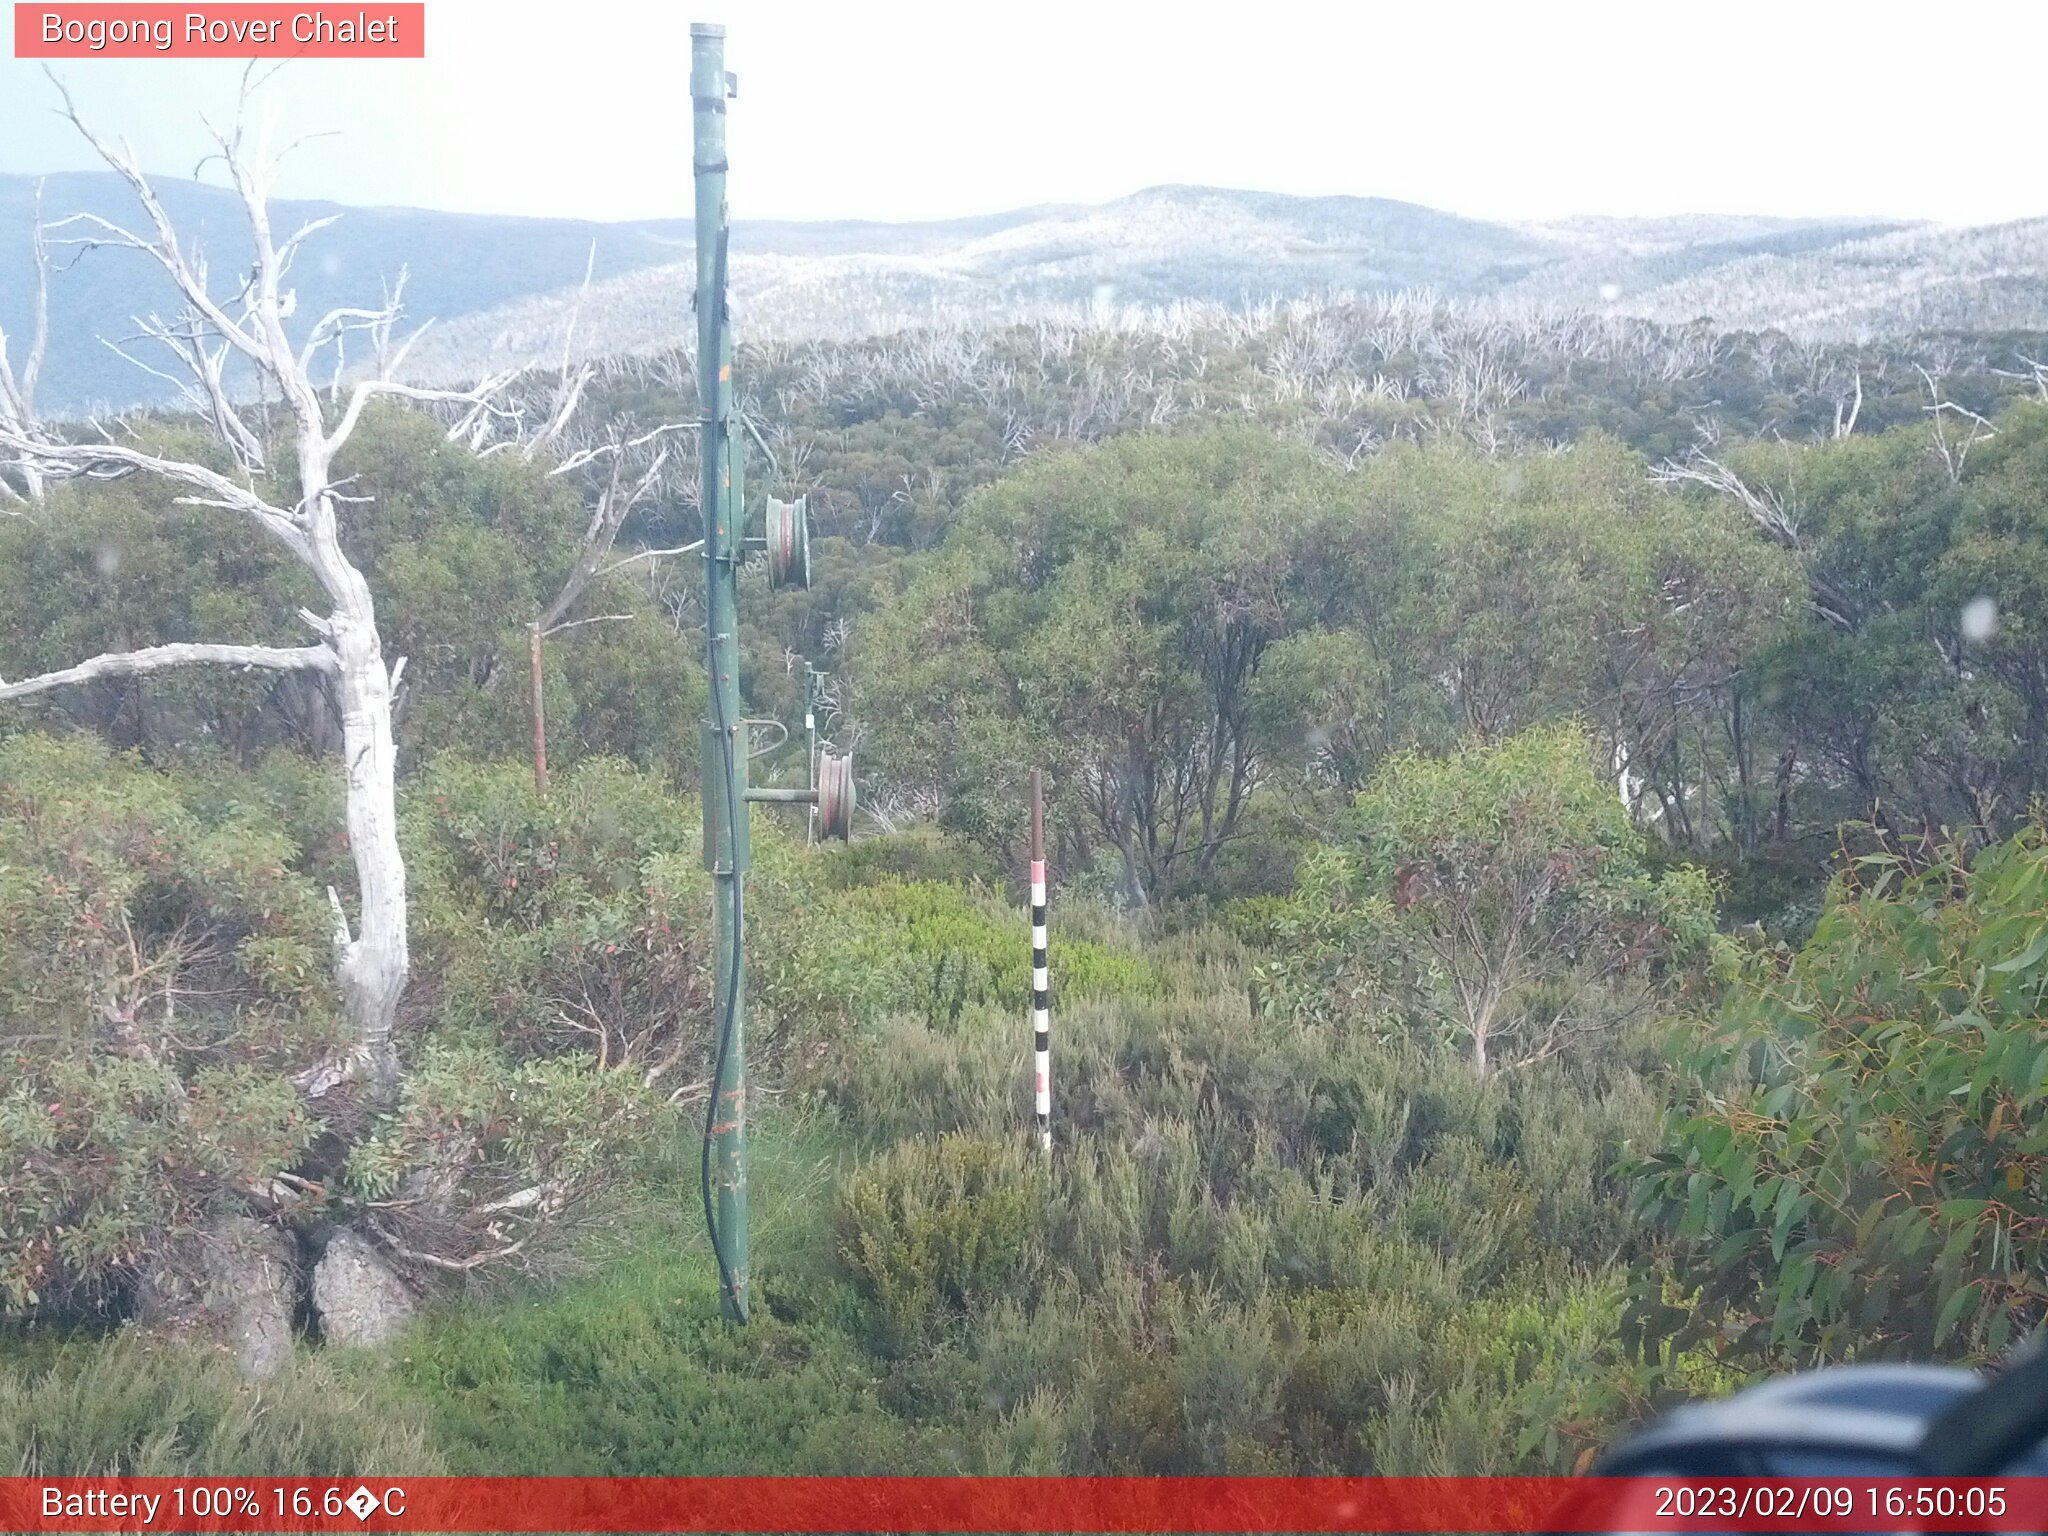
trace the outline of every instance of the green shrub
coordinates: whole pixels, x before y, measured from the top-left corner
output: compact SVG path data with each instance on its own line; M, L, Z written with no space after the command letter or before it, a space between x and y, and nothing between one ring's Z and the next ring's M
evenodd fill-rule
M885 1338L900 1346L950 1314L1010 1293L1025 1282L1039 1261L1046 1206L1046 1170L1019 1138L998 1142L956 1135L902 1144L868 1163L842 1185L836 1216L840 1256L875 1309Z
M1022 1013L1030 1007L1030 946L1027 913L988 894L932 881L908 883L893 880L847 891L829 906L835 932L819 961L858 1018L875 1019L909 1013L936 1029L955 1029L970 1010L993 1008ZM1048 956L1053 988L1060 999L1152 996L1161 989L1158 978L1140 955L1090 940L1072 938L1054 931Z
M1252 1006L1263 1017L1313 1023L1354 1024L1388 1037L1399 1033L1397 976L1403 960L1394 909L1386 898L1367 893L1357 857L1347 850L1329 845L1311 852L1297 865L1295 887L1285 895L1265 895L1232 901L1223 912L1230 930L1258 954L1248 976Z
M676 1115L632 1073L605 1071L592 1061L555 1058L520 1061L484 1046L429 1042L411 1061L394 1106L375 1115L348 1153L331 1192L394 1246L461 1262L501 1252L529 1266L572 1231L604 1222L630 1183L636 1154L654 1136L679 1134Z
M485 766L443 758L406 797L406 830L413 853L416 977L407 1006L434 1033L505 1051L515 1058L569 1057L662 1080L687 1081L705 1056L710 1000L708 879L695 857L695 824L655 778L612 759L589 759L561 775L546 801L536 796L530 774L512 765Z
M1614 1034L1614 1023L1651 1014L1659 999L1643 985L1650 978L1684 980L1715 948L1712 888L1699 870L1680 866L1653 877L1644 864L1644 840L1610 785L1593 772L1594 746L1579 727L1539 726L1496 746L1474 746L1440 759L1397 756L1381 768L1358 801L1354 820L1361 861L1375 890L1391 897L1401 932L1426 968L1440 1014L1481 1072L1497 1057L1531 1059Z
M323 900L293 865L299 852L285 835L232 804L194 812L187 779L155 773L86 739L24 735L0 743L0 1057L7 1069L0 1093L0 1311L102 1309L159 1246L179 1241L214 1210L293 1166L321 1127L289 1082L288 1073L319 1060L337 1037L338 1000L326 960L332 945Z
M866 1033L850 1044L844 1061L834 1063L820 1090L865 1144L882 1148L913 1137L958 1132L998 1139L1027 1123L1032 1113L1029 1016L977 1013L956 1032L939 1033L920 1020L901 1017Z
M987 1148L1027 1122L1026 1057L1017 1021L996 1012L968 1015L949 1033L904 1020L848 1065L841 1106L848 1127L913 1137L873 1165L899 1169L887 1193L868 1186L895 1262L862 1295L902 1300L898 1319L875 1330L893 1359L889 1403L898 1414L974 1423L987 1465L1084 1471L1439 1471L1470 1463L1494 1470L1564 1469L1648 1401L1610 1326L1619 1305L1613 1256L1629 1242L1627 1188L1610 1169L1624 1145L1655 1130L1656 1102L1629 1060L1546 1062L1478 1079L1453 1055L1332 1027L1252 1026L1241 993L1226 980L1212 991L1067 1009L1055 1033L1055 1104L1060 1131L1031 1272L997 1295L948 1304L937 1294L935 1244L911 1241L892 1204L901 1183L931 1183L935 1149L949 1139ZM1572 1327L1532 1338L1531 1323L1564 1310ZM1086 1357L1077 1375L1061 1350Z
M653 778L606 759L577 765L542 804L522 771L445 762L406 795L404 831L413 867L415 969L400 1026L407 1075L398 1102L386 1106L308 1105L292 1080L345 1038L332 970L332 920L316 880L348 878L332 774L274 757L241 774L151 771L86 739L20 735L0 743L0 1047L9 1070L0 1084L0 1312L118 1313L132 1277L215 1213L245 1209L282 1174L298 1176L288 1209L258 1200L260 1217L305 1223L366 1217L396 1246L460 1260L512 1246L530 1257L536 1228L593 1220L639 1146L672 1124L662 1099L697 1074L708 1048L702 872L686 854L692 830Z

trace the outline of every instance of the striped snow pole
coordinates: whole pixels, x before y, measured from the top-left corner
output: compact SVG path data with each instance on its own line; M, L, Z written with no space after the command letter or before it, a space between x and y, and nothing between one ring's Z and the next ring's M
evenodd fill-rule
M1049 987L1046 868L1044 840L1042 774L1034 769L1031 776L1031 850L1030 881L1035 1092L1035 1118L1042 1145L1049 1152L1051 1145L1050 1112L1049 1011Z

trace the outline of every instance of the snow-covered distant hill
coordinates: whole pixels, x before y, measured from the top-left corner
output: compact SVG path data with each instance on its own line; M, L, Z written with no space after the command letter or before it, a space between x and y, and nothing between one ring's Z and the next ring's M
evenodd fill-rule
M1797 250L1775 250L1705 267L1626 297L1625 311L1668 322L1704 317L1733 329L1776 328L1801 337L1850 340L1931 330L1990 331L2048 329L2048 218L1985 226L1961 227L1920 226Z
M1969 229L1876 220L1794 220L1751 217L1585 218L1521 225L1485 222L1393 200L1158 186L1099 207L1051 206L928 224L741 222L733 237L734 304L742 338L868 334L930 324L998 324L1058 313L1189 300L1226 303L1338 291L1425 290L1444 299L1490 305L1560 307L1841 338L1937 329L2048 328L2048 220ZM301 315L379 294L384 277L406 266L413 315L437 321L410 361L423 377L462 377L513 361L557 356L591 245L597 250L592 286L580 298L575 348L586 355L659 350L691 333L692 254L687 220L612 225L292 203L276 209L277 224L343 211L301 263ZM44 407L63 411L160 399L154 382L97 344L129 333L129 315L165 301L131 253L94 251L56 277ZM29 180L0 176L0 324L17 331L27 316ZM172 215L210 241L221 274L246 257L233 203L223 190L187 180L163 185ZM108 175L51 177L45 211L125 215L126 191Z
M1677 285L1754 261L1795 259L1915 228L1897 223L1704 216L1642 220L1592 218L1521 226L1475 221L1408 203L1366 198L1310 198L1194 187L1159 187L1098 207L1044 209L958 240L875 238L870 249L792 254L774 240L736 231L733 260L734 308L743 336L874 335L922 325L1002 324L1055 314L1196 301L1231 303L1307 294L1420 290L1452 300L1670 316L1685 302ZM618 275L580 295L571 288L535 295L439 326L411 359L426 376L457 379L558 348L571 304L578 302L577 351L593 356L660 350L688 333L691 266L687 258Z

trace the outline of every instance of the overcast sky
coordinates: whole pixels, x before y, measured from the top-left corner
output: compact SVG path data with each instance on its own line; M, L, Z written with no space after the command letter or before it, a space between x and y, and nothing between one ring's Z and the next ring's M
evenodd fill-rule
M1233 4L864 0L429 0L425 61L308 61L287 66L276 84L288 133L333 132L300 148L279 175L279 194L470 211L622 219L688 212L688 26L692 18L725 22L740 93L730 120L736 217L916 219L1111 198L1163 182L1401 198L1486 218L1717 212L1896 215L1975 223L2048 213L2034 77L2048 53L2048 3L1795 0L1461 3L1451 0L1233 0ZM91 120L129 138L152 170L187 175L202 153L198 114L230 110L240 65L180 59L61 63ZM89 166L36 62L0 58L0 171L34 172Z

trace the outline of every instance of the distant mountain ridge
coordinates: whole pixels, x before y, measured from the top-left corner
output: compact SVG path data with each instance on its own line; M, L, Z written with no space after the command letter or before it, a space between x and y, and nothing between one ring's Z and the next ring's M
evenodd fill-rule
M272 204L272 224L284 234L308 220L340 214L341 220L309 242L293 275L301 316L315 316L339 304L374 302L402 270L407 274L407 309L416 320L449 320L580 283L588 261L596 283L654 265L691 260L692 226L689 219L609 223L342 205L325 201L279 200ZM138 253L102 247L86 253L59 249L50 288L51 345L38 396L45 410L69 412L155 402L168 390L101 345L133 334L132 316L174 304L167 281ZM0 173L0 322L20 355L32 312L31 230L38 179L46 223L88 212L137 230L144 219L127 186L111 172L84 172L35 177ZM886 248L910 254L984 236L1041 214L1027 210L917 225L841 221L748 223L738 233L799 259ZM241 270L252 257L239 200L228 188L167 176L152 183L181 235L198 240L217 276Z
M1473 219L1395 200L1161 185L1100 206L1055 205L927 223L742 221L734 227L733 285L743 333L759 336L866 334L928 324L998 324L1091 305L1227 302L1343 291L1425 290L1448 300L1511 306L1561 306L1840 339L1924 329L2048 328L2048 219L1962 229L1900 221L1709 216L1639 219L1589 217L1519 225ZM410 314L437 321L412 360L424 376L459 377L509 362L556 355L594 242L593 282L577 317L577 350L588 355L656 350L688 335L692 261L689 220L594 223L280 201L272 213L280 228L340 212L342 219L310 243L295 274L301 317L372 298L404 267ZM97 250L66 258L52 282L52 342L40 397L46 411L69 413L158 401L166 389L98 343L131 334L130 315L171 302L163 280L132 252ZM164 179L158 189L173 218L207 244L216 274L231 273L249 254L233 194L204 182ZM18 337L29 317L31 177L0 175L0 325ZM44 211L52 219L81 210L130 223L138 214L124 185L106 172L49 176Z

